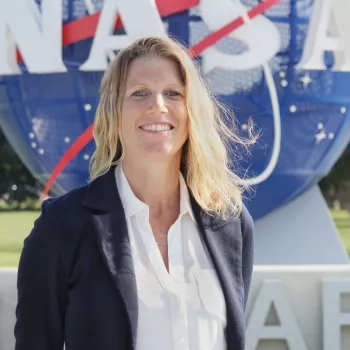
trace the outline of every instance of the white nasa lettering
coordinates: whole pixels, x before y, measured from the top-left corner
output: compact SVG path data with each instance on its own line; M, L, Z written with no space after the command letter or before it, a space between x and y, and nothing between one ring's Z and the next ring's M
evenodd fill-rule
M257 348L260 339L270 339L287 340L289 350L307 350L306 344L297 324L297 322L285 294L285 291L281 280L264 280L261 288L255 302L246 330L246 350L253 350ZM272 305L274 306L278 316L280 325L276 326L265 326L265 320Z
M33 0L0 1L0 75L21 74L16 53L18 48L29 72L41 74L67 72L62 57L62 0L42 0L41 15ZM200 7L202 18L211 31L217 30L234 19L243 16L247 23L234 31L228 36L246 44L247 50L238 54L229 54L221 52L213 46L206 49L202 55L202 68L205 74L216 68L231 70L244 70L259 67L275 56L280 46L280 35L275 25L262 14L251 20L247 19L247 9L237 0L201 0ZM108 63L107 56L112 51L122 49L138 37L149 35L167 35L154 0L105 0L89 57L85 63L80 67L80 71L104 71ZM341 71L350 72L350 41L346 39L350 31L350 22L347 17L350 12L350 1L336 0L315 0L304 51L302 58L297 66L298 69L325 70L324 55L325 50L334 52L336 64L331 69ZM112 35L118 12L121 16L126 35ZM333 35L329 36L330 31Z
M203 54L202 67L204 72L207 73L216 67L229 70L242 70L255 68L260 66L276 55L280 47L280 36L278 30L274 24L264 16L260 15L250 21L247 15L247 10L239 0L201 0L200 7L202 19L208 26L210 30L215 31L237 18L241 16L246 17L248 23L228 35L233 39L239 40L247 45L248 49L244 52L237 54L227 54L220 52L215 48L211 47L205 50Z
M326 317L323 317L324 345L324 350L328 350L341 349L342 347L341 326L350 326L350 313L341 311L341 295L350 292L350 279L337 280L328 278L323 280L323 310Z
M16 53L18 47L30 73L40 73L63 72L67 71L62 59L62 1L42 0L42 6L41 27L35 13L31 10L29 0L13 0L9 1L2 1L0 5L0 52L2 56L0 60L0 74L7 75L20 74L21 72L17 62L17 57Z
M324 53L326 50L334 52L336 64L331 70L349 72L350 70L350 40L349 42L350 24L349 18L350 10L350 2L342 0L315 0L314 5L313 13L311 18L304 51L301 59L296 68L301 69L318 70L322 70L326 69L324 58ZM328 36L330 32L333 36Z
M107 53L112 50L119 50L130 44L134 40L138 37L149 35L162 36L166 34L164 26L155 4L155 0L106 0L102 9L97 29L88 60L79 69L83 71L98 71L107 69ZM112 35L117 17L117 13L119 13L123 22L127 35Z

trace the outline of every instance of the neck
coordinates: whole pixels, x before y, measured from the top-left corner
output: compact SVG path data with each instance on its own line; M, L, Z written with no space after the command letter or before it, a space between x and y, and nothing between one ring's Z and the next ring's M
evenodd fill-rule
M124 159L122 165L124 173L135 196L150 207L150 211L156 215L161 215L164 211L173 210L179 211L180 195L179 173L180 169L180 160L174 160L167 162L163 160L161 161L138 160L137 162L131 161Z

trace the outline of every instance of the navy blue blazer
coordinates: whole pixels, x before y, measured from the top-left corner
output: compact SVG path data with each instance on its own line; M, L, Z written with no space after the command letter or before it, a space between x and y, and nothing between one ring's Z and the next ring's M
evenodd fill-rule
M64 342L67 350L134 350L137 334L138 304L135 278L126 221L112 168L109 172L85 186L76 189L62 196L43 201L41 216L35 221L33 230L25 240L18 270L18 301L16 309L16 322L14 331L16 340L15 350L62 350ZM250 286L253 261L253 221L245 207L240 219L230 218L224 221L218 217L207 215L190 195L194 215L198 223L200 233L212 259L224 293L227 311L227 327L226 332L227 350L244 350L245 329L244 324L244 312Z

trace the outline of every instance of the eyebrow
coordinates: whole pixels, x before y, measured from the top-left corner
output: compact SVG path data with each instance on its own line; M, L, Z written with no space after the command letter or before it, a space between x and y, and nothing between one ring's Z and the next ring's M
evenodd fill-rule
M149 85L145 83L140 82L138 83L134 83L127 85L126 86L126 90L132 89L138 87L148 87ZM184 84L176 82L177 83L172 83L167 85L165 88L178 88L182 89L186 86Z

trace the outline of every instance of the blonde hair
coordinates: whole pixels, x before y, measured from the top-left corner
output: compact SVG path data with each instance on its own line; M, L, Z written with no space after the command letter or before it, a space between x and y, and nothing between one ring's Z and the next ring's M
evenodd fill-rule
M169 37L146 37L137 40L127 47L121 50L115 59L106 70L102 79L100 89L100 99L96 113L93 132L96 145L96 149L91 159L90 166L90 181L108 172L110 168L123 160L122 141L120 137L120 122L122 103L124 96L129 65L134 59L146 56L155 56L169 59L177 63L185 88L185 97L188 115L189 136L183 148L181 169L189 190L200 207L208 213L215 213L224 218L229 210L236 216L240 215L242 208L242 194L247 187L244 183L230 168L230 158L228 154L228 149L237 143L244 146L254 142L254 139L243 139L238 136L232 123L233 115L217 101L209 92L184 46ZM232 125L225 125L228 119Z

